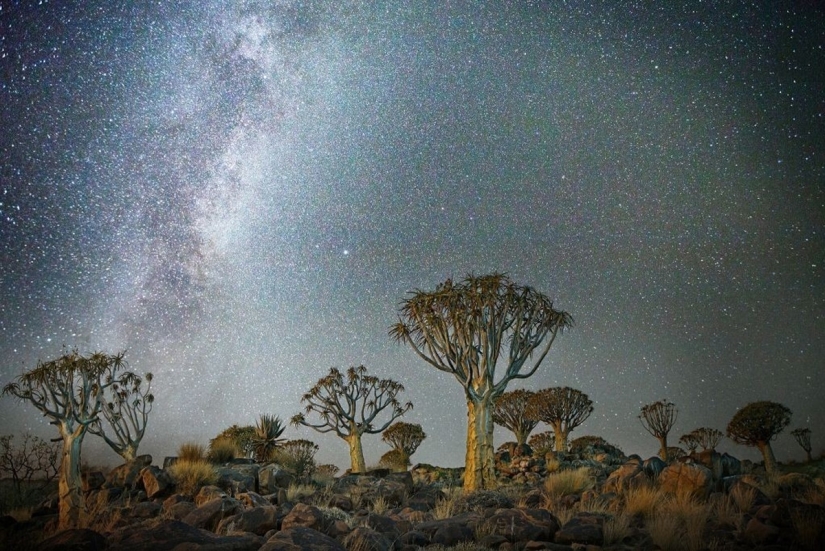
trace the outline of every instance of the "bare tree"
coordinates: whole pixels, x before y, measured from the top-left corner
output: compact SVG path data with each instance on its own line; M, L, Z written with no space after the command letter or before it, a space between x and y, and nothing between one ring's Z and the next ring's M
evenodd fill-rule
M407 343L421 359L438 370L453 375L463 388L468 410L468 422L464 482L464 491L496 487L493 439L493 404L512 380L528 378L534 374L546 356L558 333L573 324L569 313L554 309L550 299L529 287L516 285L506 275L495 273L487 276L469 276L456 285L449 279L430 292L417 290L404 300L400 309L399 322L390 329L390 336L397 341ZM496 370L501 367L504 371L496 381Z
M133 460L137 454L137 450L144 435L149 415L152 409L154 397L151 391L151 384L153 377L150 372L145 375L146 386L142 387L143 379L131 372L123 376L120 382L116 382L105 389L102 397L105 403L101 410L102 418L89 425L89 433L99 436L119 455L127 462ZM103 419L108 426L108 430L104 429Z
M790 422L792 414L791 410L782 404L769 401L757 401L749 404L738 410L727 426L727 436L736 443L757 448L762 453L766 472L771 473L776 472L776 461L770 443Z
M55 442L48 442L27 432L22 435L22 440L19 446L14 446L13 435L0 436L0 478L10 478L14 489L15 496L15 506L22 506L32 493L43 489L57 476L60 456L60 446Z
M408 423L399 421L392 424L382 433L382 440L389 444L396 453L391 456L393 461L398 465L403 464L406 468L410 463L410 457L415 452L426 437L426 435L420 424Z
M74 350L55 360L38 363L37 367L21 375L16 382L9 383L3 389L2 395L13 395L21 400L30 402L57 426L62 441L61 462L59 481L59 530L80 527L85 523L86 510L80 471L80 460L82 443L89 427L97 422L104 403L103 397L108 388L129 379L133 374L121 371L125 366L122 353L111 355L98 352L84 357Z
M502 394L494 400L493 422L511 431L515 435L517 445L521 446L525 444L530 434L538 424L538 420L531 419L526 416L526 412L529 398L533 396L534 392L523 389L517 389Z
M586 394L578 390L567 387L554 387L538 391L528 401L526 416L531 419L543 422L552 427L555 435L555 451L567 451L567 442L570 432L584 422L594 410L592 402Z
M361 438L363 434L374 434L383 432L392 422L412 408L412 402L402 405L396 396L405 389L403 385L390 379L381 379L367 374L367 368L362 365L357 367L350 367L344 376L337 368L332 368L327 376L321 378L311 390L302 397L301 401L306 404L305 414L315 413L322 419L317 423L308 422L303 412L293 416L291 421L294 426L303 425L322 433L332 432L349 444L352 471L362 473L366 471ZM385 409L390 417L383 423L377 426L373 423Z
M812 458L811 451L812 451L811 440L811 429L807 428L798 428L790 432L791 434L797 442L803 449L806 453L807 462L811 462Z
M716 429L707 427L703 427L694 430L691 434L693 434L698 445L702 447L703 450L715 450L724 435L722 432Z
M674 404L665 399L643 406L639 418L644 428L652 435L659 440L660 446L659 455L663 461L668 461L668 451L667 438L670 431L674 425L678 416L678 410Z

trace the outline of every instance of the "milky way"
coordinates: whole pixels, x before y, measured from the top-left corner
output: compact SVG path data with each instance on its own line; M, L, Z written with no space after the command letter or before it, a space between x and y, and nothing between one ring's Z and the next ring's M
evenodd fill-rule
M659 447L636 420L641 405L667 397L680 408L675 437L705 425L723 430L737 408L757 399L779 400L795 411L791 428L811 426L815 453L823 446L825 329L824 299L825 129L825 14L809 6L764 9L744 2L676 8L637 2L416 3L283 2L176 2L126 8L110 2L4 2L0 11L0 383L60 354L63 345L84 350L126 351L132 369L155 373L156 404L142 450L162 458L188 439L204 443L232 423L251 424L263 412L287 418L300 410L300 396L333 366L366 365L373 374L402 381L416 407L404 419L421 424L428 436L413 460L454 466L462 463L466 411L460 386L387 338L400 301L411 289L430 289L449 277L500 271L549 295L576 319L576 326L559 338L540 372L519 387L574 386L594 399L595 413L571 435L598 434L630 453L652 456ZM52 433L35 409L7 398L0 400L0 432ZM289 428L284 436L321 443L320 460L347 466L346 445L306 429ZM778 459L802 458L802 451L787 434L776 442ZM90 437L83 452L93 460L115 462L114 454ZM377 437L364 439L367 462L374 464L386 447ZM754 459L753 452L726 441L719 449ZM496 443L513 438L499 428Z

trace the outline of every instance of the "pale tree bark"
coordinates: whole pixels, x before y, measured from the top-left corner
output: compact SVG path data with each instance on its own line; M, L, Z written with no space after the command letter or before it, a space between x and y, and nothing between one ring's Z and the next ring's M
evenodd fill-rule
M569 434L569 431L564 430L561 422L563 421L559 420L553 423L552 423L555 440L555 450L558 452L566 452L568 448L567 446L567 442Z
M497 485L495 472L492 409L492 399L467 399L468 417L467 439L463 488L467 491L474 491L480 489L493 489Z
M769 442L758 442L756 445L763 457L766 473L771 474L775 472L777 467L775 457L771 446Z
M357 431L345 438L349 446L349 451L351 463L351 472L364 473L367 471L363 453L363 449L361 440L361 436Z
M81 462L80 458L82 442L86 432L85 428L82 424L73 429L61 423L59 428L62 439L62 451L59 482L58 486L59 494L59 508L58 525L61 530L72 528L83 528L86 523L86 510L84 494L82 490L81 468Z
M668 456L667 433L663 436L659 436L658 438L660 445L659 456L662 460L666 462L669 460Z

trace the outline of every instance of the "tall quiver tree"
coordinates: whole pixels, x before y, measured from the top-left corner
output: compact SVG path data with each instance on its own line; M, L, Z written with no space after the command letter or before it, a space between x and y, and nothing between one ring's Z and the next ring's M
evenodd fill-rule
M572 430L580 425L587 419L594 409L591 401L586 394L578 390L567 387L554 387L538 391L529 399L526 414L528 418L543 422L552 427L555 437L555 451L566 452L568 436Z
M807 428L798 428L791 431L791 434L799 445L801 446L806 453L807 462L811 462L812 458L811 451L812 451L811 440L811 429Z
M413 407L411 402L402 405L397 397L399 393L405 391L403 385L390 379L382 379L368 375L366 367L362 366L350 367L345 375L335 368L331 369L328 375L318 380L315 386L300 399L305 405L305 413L296 414L290 421L294 426L303 425L322 433L332 432L349 444L352 472L364 473L366 469L361 440L362 434L374 434L381 433L396 419ZM309 422L304 415L315 413L322 419L317 423ZM376 420L385 410L388 417L383 423L376 425Z
M678 416L678 410L674 404L665 399L643 406L640 413L639 418L643 427L660 442L659 456L664 461L668 461L668 453L667 438L670 431L673 427Z
M520 448L526 443L527 439L540 421L526 417L527 404L530 397L535 394L531 390L517 389L504 393L494 400L493 422L511 431L515 435L517 444Z
M120 371L125 368L122 352L111 356L98 352L85 357L74 350L50 362L39 362L35 368L22 374L17 381L6 385L3 389L3 395L9 394L34 405L57 427L62 441L61 463L59 477L59 530L82 527L85 522L86 511L80 473L82 441L90 426L97 422L104 403L103 396L111 386L118 384L131 377L132 373Z
M749 404L738 410L727 426L727 436L736 443L757 448L763 456L766 473L773 473L776 469L776 461L770 443L775 437L785 429L790 422L792 414L791 410L782 404L769 401L757 401Z
M104 404L98 420L89 425L89 433L99 436L119 455L127 462L134 459L145 432L149 415L153 407L154 397L151 390L152 373L145 373L146 384L144 388L142 378L133 373L125 373L120 380L107 387L103 393Z
M464 390L468 411L468 421L464 478L464 491L495 487L493 432L493 404L512 380L528 378L534 374L546 356L558 333L574 323L568 313L554 309L551 299L529 287L516 285L504 274L494 273L486 276L469 276L457 284L449 279L430 292L417 290L402 302L399 313L399 322L390 329L390 336L397 341L409 344L420 358L436 369L453 375ZM496 381L496 370L504 369Z

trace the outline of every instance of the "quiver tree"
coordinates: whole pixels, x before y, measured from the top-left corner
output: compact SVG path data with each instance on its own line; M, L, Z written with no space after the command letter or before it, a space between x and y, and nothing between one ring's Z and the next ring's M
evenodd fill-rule
M367 374L367 368L362 365L357 367L350 367L345 375L335 368L331 369L328 375L318 380L315 386L300 399L305 405L305 412L294 415L291 421L294 426L303 425L322 433L332 432L349 444L352 471L362 473L366 471L361 438L363 434L375 434L383 432L392 422L413 407L411 403L401 404L397 397L404 389L403 385L390 379L381 379ZM316 413L321 420L316 423L307 420L305 415ZM376 420L386 410L387 419L382 423L376 425Z
M776 461L770 443L790 422L792 414L791 410L782 404L769 401L757 401L749 404L738 410L727 426L727 436L736 443L757 448L763 456L766 472L773 473L776 469Z
M659 441L660 445L659 456L664 461L668 461L668 451L667 438L670 431L674 425L678 416L678 410L674 404L665 399L643 406L639 418L641 423L644 428Z
M713 428L703 427L694 430L691 434L693 434L697 444L702 447L702 451L715 450L724 435L722 432Z
M521 448L526 442L528 437L540 421L526 417L528 400L535 392L522 389L517 389L502 394L494 400L493 422L511 431L515 435L517 445Z
M682 435L678 441L687 448L688 452L691 453L695 452L699 445L695 434L693 432Z
M267 414L261 414L254 428L255 430L251 440L251 444L255 460L261 463L270 461L275 451L284 440L279 438L285 429L279 417Z
M392 424L382 433L382 440L389 444L396 453L391 456L395 465L399 466L403 464L405 468L410 465L410 457L415 452L426 437L425 433L420 424L408 423L399 421Z
M453 375L463 389L468 409L468 423L464 480L464 491L496 487L493 439L493 404L512 380L528 378L534 374L546 356L558 333L572 325L572 319L568 313L554 309L550 299L529 287L516 285L505 275L496 273L483 276L469 276L459 283L447 280L431 292L416 290L402 302L399 313L399 322L390 329L390 336L398 342L407 343L421 359L438 370ZM497 368L503 370L496 379Z
M89 426L89 433L99 436L119 455L127 462L133 460L137 454L137 450L144 435L149 415L152 409L154 398L151 389L152 373L145 374L146 384L144 388L142 378L132 373L126 373L121 377L121 381L117 382L106 388L102 395L104 402L99 419Z
M811 462L812 458L811 451L812 451L811 440L811 430L808 428L798 428L791 431L791 434L799 445L801 446L806 453L807 462Z
M594 410L592 402L586 394L578 390L567 387L554 387L538 391L529 399L526 412L527 417L536 421L541 421L552 427L555 435L555 451L567 451L567 442L570 432L584 422Z
M532 435L528 441L528 445L532 448L534 457L543 457L549 452L553 452L555 445L555 436L552 431L544 431Z
M104 397L109 388L131 378L133 374L121 371L125 368L124 353L109 355L97 352L85 357L74 350L54 360L47 362L39 362L35 368L22 374L16 381L8 384L3 388L3 395L12 395L33 405L57 427L62 441L61 460L59 478L59 509L58 526L60 530L80 527L84 524L86 512L80 472L82 442L90 426L95 424L105 403Z

